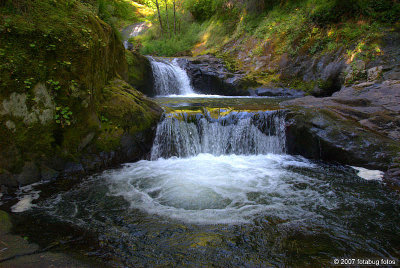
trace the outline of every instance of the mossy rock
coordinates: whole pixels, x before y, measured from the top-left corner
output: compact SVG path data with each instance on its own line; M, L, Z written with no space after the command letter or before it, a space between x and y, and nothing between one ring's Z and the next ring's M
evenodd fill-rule
M128 78L128 68L123 45L110 25L98 18L92 2L42 0L44 1L26 1L24 5L20 5L15 1L8 1L0 6L0 53L0 174L19 174L26 162L44 163L46 167L62 172L63 163L80 161L86 154L97 154L103 151L109 152L119 147L121 136L146 130L156 122L160 112L158 107L121 80ZM139 72L130 75L139 83L147 71L139 69L147 59L136 55L132 64L138 67ZM120 79L117 86L114 81L106 88L107 83L116 77ZM106 136L107 144L98 140ZM94 144L101 144L101 148L95 148ZM109 118L108 123L103 118Z
M118 79L114 79L103 89L103 93L97 110L102 123L101 132L99 138L96 142L100 149L108 150L112 150L117 148L121 145L120 140L123 134L126 134L134 136L155 127L161 115L162 111L160 107L141 93L130 86L129 84L122 80Z
M10 218L8 214L4 211L1 211L0 209L0 235L3 235L9 233L12 227L11 219Z
M154 96L155 94L153 86L154 80L151 64L149 60L145 57L135 52L130 51L126 49L126 57L128 65L128 81L130 85L131 85L148 96Z

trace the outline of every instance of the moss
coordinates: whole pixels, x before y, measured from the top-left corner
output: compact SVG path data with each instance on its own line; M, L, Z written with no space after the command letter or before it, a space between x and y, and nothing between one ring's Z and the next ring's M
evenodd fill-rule
M192 238L193 243L189 246L192 248L201 247L215 246L219 245L222 241L221 237L218 236L220 235L214 234L209 234L205 233L203 234L199 234Z
M98 18L93 7L78 1L60 1L44 0L42 1L27 1L25 6L16 6L9 0L6 5L0 5L0 84L1 89L0 94L0 167L13 173L18 173L26 160L38 160L58 156L75 159L82 154L82 140L91 132L98 134L100 126L96 110L97 99L101 98L101 90L109 80L117 76L126 79L127 67L123 47L111 27ZM65 124L64 116L68 116L69 124ZM67 115L61 113L65 110L72 113ZM58 119L53 117L58 114Z
M152 68L149 60L145 57L135 52L129 51L125 52L128 65L128 82L134 87L140 91L148 95L152 95Z
M103 88L101 97L97 105L97 110L98 116L102 122L101 125L101 131L97 140L96 143L99 149L109 151L118 148L120 141L122 135L126 133L132 135L139 133L148 129L155 125L158 121L161 114L161 111L158 105L148 99L140 92L131 87L129 84L119 79L113 79L107 86Z
M4 211L0 210L0 235L3 235L9 233L12 227L11 219L10 218L8 214Z

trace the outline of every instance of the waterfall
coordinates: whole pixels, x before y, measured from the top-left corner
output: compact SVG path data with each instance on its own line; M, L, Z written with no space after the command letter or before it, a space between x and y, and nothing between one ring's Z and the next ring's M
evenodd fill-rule
M207 114L197 114L193 116L189 116L186 114L179 116L173 113L167 114L157 127L156 136L152 149L151 157L152 161L161 157L166 158L173 156L184 157L194 156L203 153L208 153L216 156L225 154L252 155L272 153L279 154L285 153L285 123L283 111L262 111L258 112L232 112L216 119Z
M177 63L176 58L171 61L167 59L158 58L156 59L152 57L147 56L151 63L154 79L154 84L155 90L157 95L163 95L161 96L170 95L182 95L195 94L190 84L190 80L185 70L182 69Z

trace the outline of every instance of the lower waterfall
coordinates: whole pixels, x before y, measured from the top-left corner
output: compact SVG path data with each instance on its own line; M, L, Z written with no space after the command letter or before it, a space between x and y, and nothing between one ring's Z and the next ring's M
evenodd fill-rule
M244 155L252 155L273 153L278 154L285 153L285 120L283 111L238 112L234 111L224 116L215 119L208 113L189 116L186 114L177 115L176 113L166 114L164 118L159 124L157 128L156 136L151 153L151 159L155 160L161 157L166 158L173 156L182 157L194 156L203 153L211 154L216 156L229 154Z

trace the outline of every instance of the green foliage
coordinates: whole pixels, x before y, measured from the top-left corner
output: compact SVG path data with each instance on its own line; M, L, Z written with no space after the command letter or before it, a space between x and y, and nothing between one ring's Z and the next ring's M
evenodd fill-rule
M184 2L184 5L185 9L189 11L197 21L205 21L205 20L210 18L215 12L215 5L213 5L213 1L211 0L188 0Z
M96 0L97 4L98 13L100 18L112 26L118 28L126 24L131 23L137 22L138 18L135 13L136 9L132 4L131 1L125 0Z
M321 1L311 13L310 18L313 22L321 26L325 26L332 23L336 23L351 18L370 18L376 21L387 22L396 22L400 17L400 2L389 0L357 0L353 1L343 0L324 0L326 1Z
M48 81L46 82L52 90L56 91L56 92L60 90L61 86L59 81L55 81L51 79L50 80L46 80Z
M34 80L34 78L29 78L25 80L24 81L25 87L26 89L30 89L32 87Z
M62 129L63 128L67 126L70 126L72 121L72 114L73 114L69 107L65 107L57 106L56 108L55 121L56 123L61 125Z
M160 56L172 56L190 51L193 46L199 41L200 34L205 26L193 20L189 13L177 8L175 16L176 17L175 24L176 32L174 28L174 16L172 7L170 7L167 15L164 7L160 9L163 27L163 32L161 31L157 14L155 14L150 18L153 25L144 35L138 36L130 40L132 44L138 48L142 54L148 54ZM167 16L169 21L166 20Z
M142 54L146 54L161 56L173 56L181 52L190 51L193 46L199 41L201 29L201 25L196 23L192 23L182 32L172 36L171 38L169 37L157 38L154 32L141 37L141 41L143 46L140 51Z

